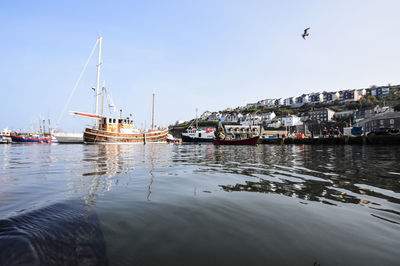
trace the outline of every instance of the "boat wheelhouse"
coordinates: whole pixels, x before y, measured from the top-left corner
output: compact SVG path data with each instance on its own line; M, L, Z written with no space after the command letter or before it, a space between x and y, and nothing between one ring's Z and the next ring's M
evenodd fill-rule
M199 129L196 127L188 127L181 135L183 143L184 142L212 142L214 139L214 129Z

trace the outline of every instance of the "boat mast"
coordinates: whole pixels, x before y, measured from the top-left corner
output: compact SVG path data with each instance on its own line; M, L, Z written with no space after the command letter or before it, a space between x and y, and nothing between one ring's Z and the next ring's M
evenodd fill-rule
M105 83L103 80L102 93L102 98L101 113L101 118L103 118L104 106L104 97L105 87Z
M152 128L150 129L154 130L154 107L155 97L155 93L153 93L153 97L152 112Z
M95 114L98 115L98 104L99 88L100 76L101 58L102 40L102 36L99 36L99 40L98 38L99 44L99 50L97 66L97 74L96 91L96 101L95 110ZM99 121L97 118L95 124L95 125L97 129L99 125Z

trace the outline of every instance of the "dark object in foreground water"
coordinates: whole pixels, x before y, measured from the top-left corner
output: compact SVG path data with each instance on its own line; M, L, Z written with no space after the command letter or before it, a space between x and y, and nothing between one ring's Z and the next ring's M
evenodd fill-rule
M73 200L55 204L12 217L0 221L0 265L108 265L105 243L98 218L94 211L80 200Z

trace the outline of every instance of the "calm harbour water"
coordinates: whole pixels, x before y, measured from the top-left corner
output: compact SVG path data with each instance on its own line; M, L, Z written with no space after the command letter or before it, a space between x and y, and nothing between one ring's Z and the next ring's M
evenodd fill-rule
M85 265L400 265L400 146L285 146L263 145L254 146L171 145L0 145L0 265L14 265L53 265L58 264Z

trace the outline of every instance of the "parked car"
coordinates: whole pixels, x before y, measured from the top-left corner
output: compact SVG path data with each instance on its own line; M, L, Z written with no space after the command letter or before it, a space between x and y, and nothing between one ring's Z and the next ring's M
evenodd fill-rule
M396 135L400 134L399 131L399 129L395 129L382 127L383 128L377 128L373 131L370 132L366 135Z

